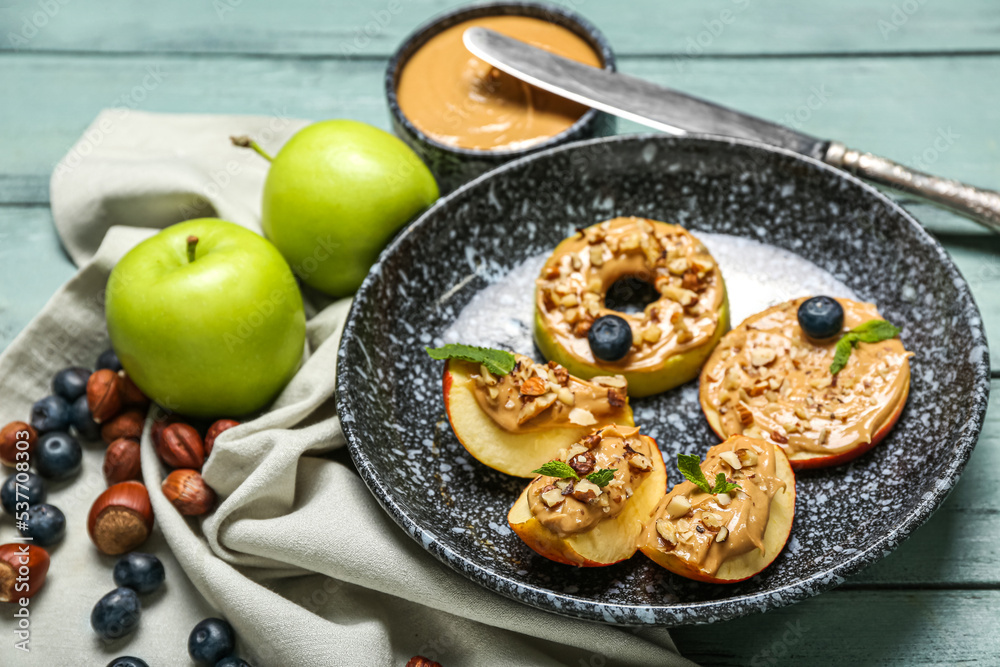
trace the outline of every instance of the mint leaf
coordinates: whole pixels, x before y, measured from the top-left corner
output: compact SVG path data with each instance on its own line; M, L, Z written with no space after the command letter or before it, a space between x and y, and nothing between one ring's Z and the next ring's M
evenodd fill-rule
M498 375L508 375L513 369L516 361L514 355L506 351L452 343L439 348L424 348L431 358L439 360L456 359L483 364L492 373Z
M831 374L835 375L841 371L846 365L857 339L856 334L847 333L836 343L835 355L830 367Z
M721 472L717 474L714 487L710 485L701 468L701 460L699 456L678 454L678 468L687 480L693 483L704 492L710 494L727 493L735 489L741 488L738 484L727 482L725 474Z
M533 475L534 474L559 478L571 478L575 480L579 480L578 476L572 467L565 463L560 461L551 461L532 471Z
M600 469L587 475L586 479L598 486L602 488L608 484L612 479L617 469Z
M875 343L896 337L900 333L900 329L885 320L871 320L851 330L853 332L857 334L860 341L868 343Z
M711 493L715 494L724 493L728 493L731 491L742 488L737 483L727 482L725 474L721 472L719 472L716 477L715 485Z
M837 343L834 358L830 367L831 374L836 375L846 366L852 351L858 342L875 343L896 337L901 330L885 320L870 320L847 332Z
M693 455L678 454L678 469L687 480L693 483L699 488L706 493L713 493L712 488L709 484L700 466L701 460L699 456Z

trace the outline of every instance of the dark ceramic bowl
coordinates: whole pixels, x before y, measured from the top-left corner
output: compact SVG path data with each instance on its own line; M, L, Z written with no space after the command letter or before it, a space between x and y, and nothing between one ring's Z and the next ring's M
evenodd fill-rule
M989 391L988 349L979 313L966 283L940 245L894 202L852 177L817 161L750 142L717 138L631 135L573 144L506 165L443 198L391 244L357 293L343 337L338 366L338 407L354 462L373 494L400 526L436 557L490 590L559 614L616 624L669 625L711 622L778 607L817 594L889 553L939 506L956 481L975 444L983 422ZM780 301L814 289L846 293L877 303L884 317L902 327L902 341L914 353L909 403L892 433L870 452L847 465L797 474L798 505L790 541L774 563L758 576L734 585L702 584L673 575L641 555L606 568L578 569L550 562L530 550L508 529L505 514L527 481L506 476L480 465L457 443L442 404L441 369L422 349L452 339L457 326L469 344L504 345L539 358L531 342L532 280L542 258L573 230L614 216L633 214L682 224L700 235L719 261L728 285L735 323L762 306L760 295ZM703 453L717 441L701 413L695 381L666 393L632 401L637 424L658 441L667 461L670 485L681 479L673 464L678 453Z
M419 130L402 112L399 106L396 92L400 73L412 54L430 39L444 30L467 20L489 16L512 15L539 18L566 28L582 38L600 55L605 69L615 71L615 58L609 43L600 31L583 17L558 5L527 2L495 2L462 7L440 15L417 29L402 44L389 62L385 77L386 94L393 128L396 134L412 147L434 174L442 193L447 193L470 180L506 162L570 142L613 134L615 130L615 117L590 108L568 129L531 147L513 150L481 150L460 148L440 143Z

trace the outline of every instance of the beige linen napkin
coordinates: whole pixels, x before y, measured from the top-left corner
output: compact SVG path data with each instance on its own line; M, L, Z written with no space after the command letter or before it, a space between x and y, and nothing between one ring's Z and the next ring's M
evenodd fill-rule
M235 626L244 655L258 667L312 665L401 665L418 653L453 667L472 665L683 665L666 630L628 630L573 620L542 612L482 589L434 559L391 521L347 462L342 431L332 403L338 344L349 301L339 301L317 310L314 298L306 358L300 370L267 413L220 436L203 475L224 500L204 521L182 518L158 490L162 478L147 431L142 447L144 477L151 494L158 526L181 568L208 604L197 599L177 575L154 605L174 609L158 615L153 628L145 617L137 640L108 646L94 640L84 619L60 613L59 583L92 581L77 607L96 600L111 585L109 560L83 544L81 518L101 488L99 447L89 445L83 478L68 511L73 537L53 554L53 578L34 609L37 634L61 624L68 639L57 646L35 645L37 664L69 664L72 656L99 665L116 653L148 651L150 665L188 665L182 639L210 605ZM52 209L62 241L81 269L0 357L3 422L24 416L31 402L46 393L49 376L64 365L90 363L107 343L102 298L107 273L122 254L155 229L193 216L217 214L259 232L259 198L267 164L256 155L229 145L229 134L250 134L273 151L306 122L284 118L164 115L114 109L102 113L56 169L52 181ZM73 487L61 487L55 503Z

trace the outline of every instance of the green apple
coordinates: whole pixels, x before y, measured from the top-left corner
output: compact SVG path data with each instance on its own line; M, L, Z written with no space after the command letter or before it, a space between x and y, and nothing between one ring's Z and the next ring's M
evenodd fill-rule
M334 297L350 295L358 288L382 249L399 229L438 198L439 190L433 176L413 151L395 136L361 122L346 120L329 120L307 126L292 137L273 159L263 191L262 222L264 233L282 253L298 276L307 284Z
M206 217L173 225L136 246L117 263L109 278L106 296L107 325L112 344L127 374L146 395L165 408L188 415L209 417L238 416L256 411L271 402L296 372L304 350L305 318L301 293L288 264L274 246L261 236L234 223Z

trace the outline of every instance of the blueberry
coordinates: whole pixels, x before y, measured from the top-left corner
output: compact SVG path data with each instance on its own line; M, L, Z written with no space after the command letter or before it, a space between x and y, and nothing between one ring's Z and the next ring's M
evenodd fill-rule
M102 638L108 640L120 638L129 634L137 628L141 614L141 606L137 593L130 588L118 587L100 599L94 607L91 616L91 625L95 632Z
M14 515L17 509L17 504L22 504L20 510L27 511L30 506L45 502L46 494L44 480L37 475L28 472L12 473L5 481L0 489L0 503L9 514ZM19 492L21 497L16 497Z
M842 306L833 298L826 296L817 296L806 300L798 307L797 316L800 326L809 337L819 341L830 338L841 332L844 321L844 312Z
M80 397L86 394L87 383L91 374L90 370L78 367L69 367L60 371L53 377L52 384L53 393L62 397L71 403Z
M617 315L606 315L596 319L589 330L588 339L591 350L596 359L611 362L620 360L628 354L632 346L633 338L631 329L627 321Z
M77 440L66 432L57 431L55 432L47 433L39 438L34 455L34 461L36 469L41 476L50 479L63 479L71 476L80 470L82 459L82 449Z
M33 538L33 542L40 546L47 547L61 540L65 534L66 519L62 511L50 504L36 504L29 508L25 522L25 527L18 530L22 536Z
M71 418L71 425L79 436L84 439L89 441L98 440L100 437L100 426L93 420L86 396L81 396L73 402L70 408Z
M233 652L235 644L234 632L230 624L224 620L216 618L207 618L198 623L191 632L188 643L188 650L192 659L203 664L213 665Z
M64 430L69 426L70 418L70 405L62 396L50 395L36 402L32 407L30 421L31 426L41 433Z
M165 571L161 562L155 555L137 552L132 552L125 555L118 560L113 569L113 578L117 586L130 588L141 594L151 593L160 587L165 578Z
M112 660L106 667L149 667L147 663L143 660L132 656L121 656Z
M214 667L252 667L247 661L235 656L228 656L217 662Z
M122 370L123 368L118 357L113 349L108 349L99 356L96 363L96 367L98 370L103 369L109 369L117 372Z

